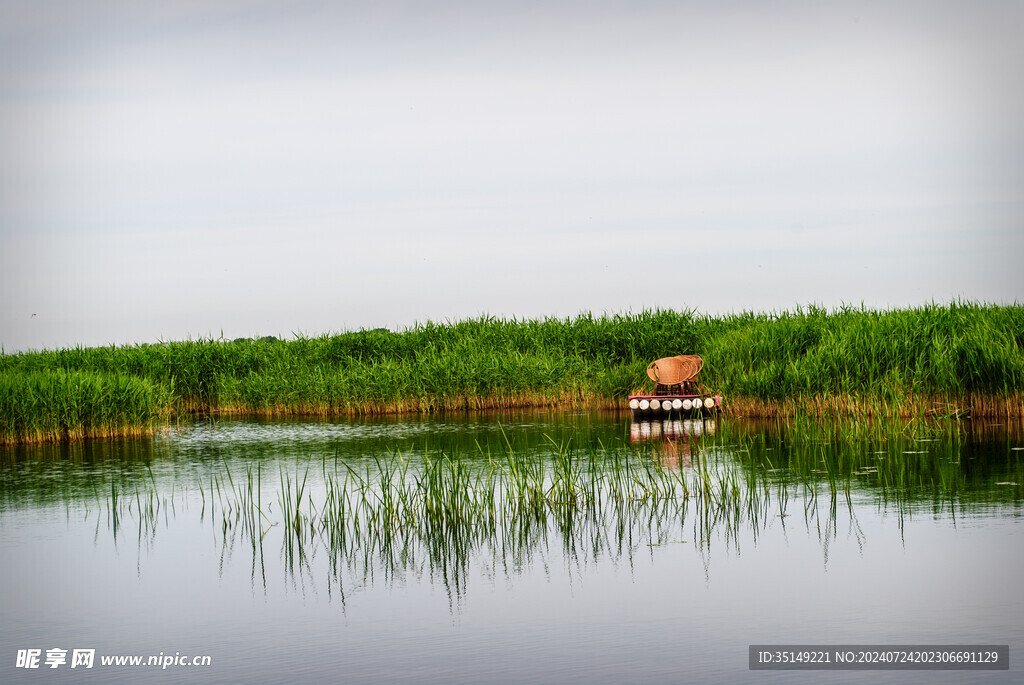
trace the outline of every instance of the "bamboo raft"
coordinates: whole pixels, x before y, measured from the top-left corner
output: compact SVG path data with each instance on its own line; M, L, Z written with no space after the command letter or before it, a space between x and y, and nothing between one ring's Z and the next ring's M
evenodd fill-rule
M678 418L700 418L720 415L723 401L721 396L708 391L699 384L697 376L703 366L703 361L698 355L682 355L660 359L653 362L647 367L647 374L655 383L655 394L637 395L629 395L628 404L634 419L652 420Z
M634 419L642 419L691 418L709 416L717 416L721 410L722 397L718 395L675 395L667 396L645 395L631 395L629 399L629 407Z

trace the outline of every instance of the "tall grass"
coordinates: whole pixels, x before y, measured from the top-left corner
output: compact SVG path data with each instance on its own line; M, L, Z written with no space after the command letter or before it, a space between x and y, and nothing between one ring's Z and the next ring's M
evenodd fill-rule
M59 368L23 372L0 370L0 444L22 441L39 442L85 438L149 434L155 423L163 421L173 400L171 394L166 387L142 377L79 370L69 371Z
M741 415L948 415L999 416L1024 414L1024 307L959 303L886 311L847 307L831 311L814 306L781 313L744 313L715 318L690 311L647 311L637 314L523 320L486 317L445 324L426 323L398 332L375 330L284 340L208 340L115 347L66 349L0 356L0 372L8 384L26 384L32 374L78 372L146 381L165 408L179 414L212 412L257 415L331 415L445 411L552 405L620 406L625 395L651 388L643 370L651 360L667 355L697 353L705 358L704 384L726 396L726 409ZM2 408L6 422L14 426L14 405L6 401ZM28 402L34 412L49 412L50 403ZM15 433L17 439L33 440L36 433ZM27 422L49 423L51 417Z

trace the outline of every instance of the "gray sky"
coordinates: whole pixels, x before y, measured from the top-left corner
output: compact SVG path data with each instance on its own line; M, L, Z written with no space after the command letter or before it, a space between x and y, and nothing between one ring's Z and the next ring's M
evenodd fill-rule
M638 2L267 2L239 1L152 2L0 2L0 342L6 350L224 336L309 334L490 314L524 317L691 307L707 313L787 308L812 302L902 306L958 298L1005 303L1024 300L1024 211L1024 5L1018 2L734 3Z

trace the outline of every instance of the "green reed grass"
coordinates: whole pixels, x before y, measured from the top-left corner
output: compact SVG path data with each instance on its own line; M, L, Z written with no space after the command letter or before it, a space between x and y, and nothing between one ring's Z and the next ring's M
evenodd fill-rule
M55 416L70 399L37 400L26 388L43 394L45 385L72 394L71 385L53 380L76 373L111 382L135 379L154 405L153 413L241 413L255 415L338 415L584 404L621 407L626 394L650 389L644 369L653 358L677 354L699 354L706 360L701 382L726 396L726 410L743 415L986 415L1024 415L1024 307L958 303L885 311L846 307L830 311L816 306L778 313L744 313L720 317L701 316L693 311L647 311L637 314L533 320L481 318L442 324L427 322L399 332L371 330L291 340L204 340L118 347L82 348L0 355L0 425L4 440L36 440L61 433ZM125 411L124 400L111 395L109 411Z
M148 434L154 426L166 420L173 399L167 388L146 378L122 374L57 368L26 371L0 370L0 444L19 442L40 442L83 438Z

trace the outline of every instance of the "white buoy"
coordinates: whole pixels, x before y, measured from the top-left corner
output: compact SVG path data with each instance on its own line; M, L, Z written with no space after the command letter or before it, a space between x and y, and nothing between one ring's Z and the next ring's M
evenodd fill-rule
M689 399L684 399L682 402L682 410L689 412L693 407L693 402Z
M679 412L683 407L683 401L677 398L672 401L671 406L673 411Z
M650 408L654 411L660 411L661 407L661 403L658 399L650 400L650 405L649 403Z
M640 408L640 402L637 398L633 398L629 400L629 408L632 410L636 410Z
M701 398L695 398L693 402L693 407L698 410L702 409L703 405Z
M704 400L704 406L709 409L715 408L715 402L714 398L710 397L706 397Z
M648 411L650 407L650 403L648 399L643 399L639 401L639 409L642 411Z

